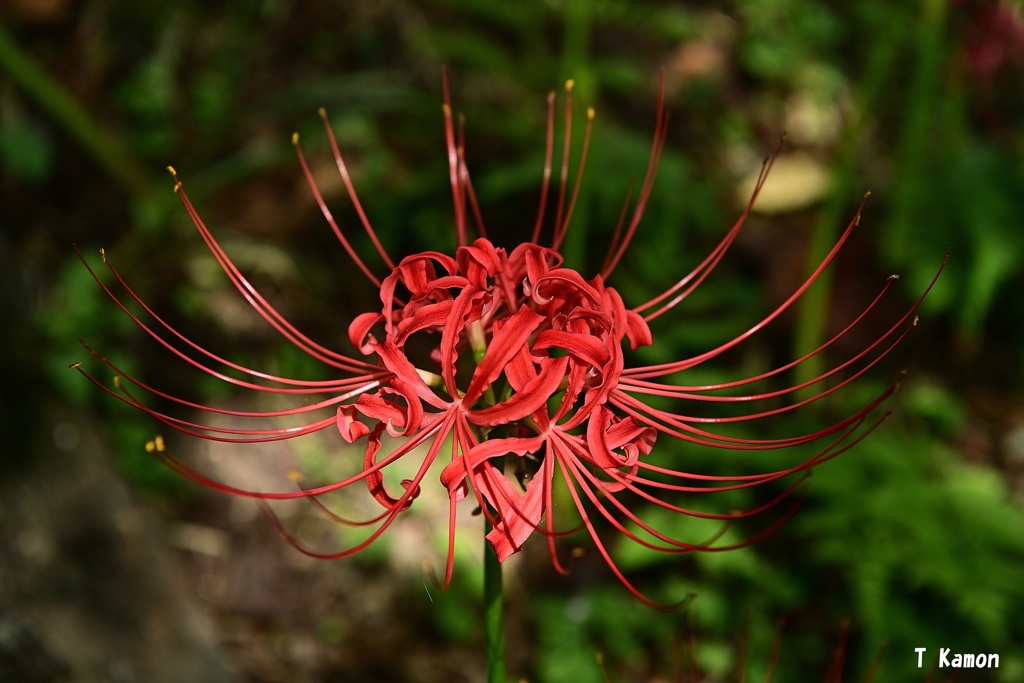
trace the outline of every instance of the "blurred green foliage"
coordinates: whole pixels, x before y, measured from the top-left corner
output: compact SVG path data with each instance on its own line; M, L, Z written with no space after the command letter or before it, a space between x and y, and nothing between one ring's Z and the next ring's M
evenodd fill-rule
M282 374L312 374L310 362L262 326L240 321L224 298L230 294L177 203L161 167L173 162L207 220L239 262L293 319L326 344L345 345L347 322L375 298L328 235L302 185L287 137L296 129L319 177L331 172L316 107L326 106L365 206L391 254L453 246L439 104L441 68L448 66L457 107L466 114L467 157L491 234L510 245L531 227L543 156L544 94L574 77L576 108L597 107L593 144L568 251L577 264L597 268L631 179L641 178L650 145L658 67L663 67L674 121L641 233L613 281L630 303L642 303L696 265L740 212L736 178L753 170L787 127L793 151L806 151L830 170L831 192L791 215L753 217L745 237L699 293L655 329L656 345L637 356L654 363L706 350L744 331L789 294L772 283L796 283L846 221L866 188L875 191L858 233L832 278L821 282L795 317L784 319L704 373L729 379L798 356L855 314L894 268L904 275L895 298L906 307L932 277L948 246L952 257L913 337L876 376L885 383L903 366L913 369L890 420L858 448L816 471L796 521L752 549L680 559L623 548L623 567L659 596L698 596L683 615L652 614L627 595L598 561L556 589L535 578L524 602L528 662L518 674L540 681L642 680L685 670L689 628L696 634L696 662L711 676L732 676L745 637L751 681L767 671L778 616L786 616L778 674L787 681L823 677L844 617L852 620L847 670L854 681L889 640L878 681L921 681L913 647L1001 653L1001 671L957 680L1011 681L1024 669L1020 567L1024 565L1021 456L1007 435L1024 424L1024 298L1024 237L1019 224L1024 211L1024 53L1019 2L828 2L630 3L620 0L507 4L484 0L368 3L340 8L329 3L246 2L214 15L197 1L149 7L111 0L99 3L57 3L63 14L37 20L8 8L0 40L0 152L3 247L18 270L8 290L20 329L10 330L12 377L32 367L35 395L49 394L89 414L117 445L125 475L156 496L180 497L180 481L155 465L139 448L153 427L65 368L86 355L73 342L78 336L169 392L206 400L226 388L182 372L95 288L70 247L76 241L95 268L100 245L147 301L202 344ZM475 635L461 600L448 600L432 614L434 628L455 643ZM869 385L773 429L812 429L881 388ZM745 471L743 459L679 450L678 458L722 471ZM329 199L341 222L354 226L356 218L336 185ZM26 421L32 402L11 400L9 425ZM324 640L343 638L345 623L323 622ZM754 494L736 493L722 507L755 503ZM734 541L763 529L755 524L729 530Z

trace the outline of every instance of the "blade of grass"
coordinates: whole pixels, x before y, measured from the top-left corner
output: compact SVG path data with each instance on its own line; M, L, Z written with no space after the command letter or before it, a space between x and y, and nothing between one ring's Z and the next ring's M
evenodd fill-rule
M35 59L17 44L14 38L0 25L0 68L65 132L108 174L127 192L137 198L144 196L149 186L147 176L138 163L122 146L115 135L101 127L90 115L86 109L59 80L54 77Z

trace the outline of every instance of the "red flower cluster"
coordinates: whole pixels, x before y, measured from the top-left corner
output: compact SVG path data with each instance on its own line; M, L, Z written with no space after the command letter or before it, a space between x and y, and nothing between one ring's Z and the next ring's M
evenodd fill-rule
M456 131L445 83L444 117L458 244L454 257L431 251L408 256L396 265L382 247L358 200L340 150L321 111L339 170L364 227L391 273L379 280L355 252L325 204L295 138L300 163L325 218L358 267L380 290L381 309L358 316L348 328L352 345L374 361L359 360L321 346L291 325L244 277L197 214L179 182L175 187L199 232L229 278L254 309L294 345L344 376L334 380L309 381L273 376L231 362L191 342L145 305L108 263L120 285L154 322L143 322L107 285L100 285L151 336L192 366L240 387L291 396L324 395L328 397L287 411L245 412L198 405L151 388L99 358L118 373L117 390L103 389L179 431L215 441L246 442L288 439L335 426L348 443L366 440L362 471L347 479L312 488L269 492L244 490L214 481L185 465L157 438L149 447L174 469L197 482L225 492L263 499L308 498L324 509L317 497L361 481L385 511L367 523L378 527L361 543L337 553L317 553L290 539L305 552L322 557L341 557L357 552L375 540L418 497L426 474L448 442L450 451L439 477L449 496L449 544L445 586L452 576L456 504L471 495L494 527L487 536L501 561L519 550L535 531L546 537L555 567L564 572L554 541L573 526L556 524L555 488L564 485L581 522L609 566L630 591L650 604L622 575L599 531L598 519L647 548L674 553L711 549L716 538L690 543L645 521L638 513L652 504L675 513L729 521L771 508L796 487L799 480L771 500L751 510L712 514L683 507L665 497L754 487L805 471L847 450L875 427L868 415L897 388L896 382L863 408L825 429L786 438L758 439L713 432L708 425L750 420L788 412L836 391L866 372L893 348L913 326L920 299L876 341L815 379L767 392L741 393L747 386L776 377L831 346L864 318L893 282L890 277L879 294L841 333L800 359L760 375L723 384L690 386L677 382L679 373L703 364L745 340L786 310L828 266L859 220L859 209L831 252L791 297L745 333L701 355L661 365L626 367L625 345L632 349L653 343L648 323L674 307L706 278L738 235L776 157L767 160L748 207L722 241L695 270L651 301L629 309L617 291L606 284L636 230L651 192L667 126L661 95L649 163L633 211L623 213L601 272L589 279L564 266L558 250L569 224L591 135L593 112L589 112L581 159L571 191L568 183L571 81L566 96L563 159L550 247L541 245L554 145L555 97L549 96L546 157L540 206L531 240L508 251L487 240L465 161L461 129ZM799 464L738 477L685 471L652 452L658 434L703 446L742 451L785 449L828 440ZM335 412L295 427L245 430L202 425L156 411L134 395L128 384L191 408L253 419ZM643 395L688 404L734 404L753 407L741 415L706 417L665 410L644 402ZM427 450L414 476L388 491L384 469L422 446ZM425 340L430 359L415 360L407 348L411 339ZM384 433L406 440L389 453L381 454ZM468 241L467 213L472 213L480 238ZM780 404L777 400L804 390L812 395Z
M383 312L360 315L350 327L351 342L366 353L374 353L393 376L386 385L337 410L339 428L346 441L368 436L366 467L372 467L383 430L420 441L432 433L454 433L457 451L440 476L454 504L471 489L495 511L495 527L488 536L501 560L518 550L551 508L552 467L555 460L574 470L623 471L624 477L636 472L639 453L650 453L656 430L611 412L606 405L624 370L623 341L632 347L652 341L647 324L636 312L627 310L616 290L604 286L600 275L587 282L575 271L562 267L558 252L531 243L522 244L509 254L482 238L457 250L455 260L434 252L407 257L381 285ZM417 332L439 335L436 353L440 376L415 368L404 352L407 340ZM501 463L508 454L531 460L516 467L526 485L520 492L506 476ZM385 339L378 343L368 331L371 325L384 322ZM459 355L472 352L475 362L464 372L459 373ZM373 493L386 506L397 502L378 487ZM399 307L394 299L399 285L407 292L408 302ZM360 420L360 416L377 425L372 431Z

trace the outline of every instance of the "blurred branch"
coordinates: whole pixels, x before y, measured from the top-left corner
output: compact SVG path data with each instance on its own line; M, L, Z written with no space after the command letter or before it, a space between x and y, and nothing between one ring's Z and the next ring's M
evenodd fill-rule
M136 198L144 195L149 185L149 180L138 164L111 133L101 127L61 82L53 77L0 26L0 68L10 76L13 82L20 86L53 121L68 134L124 189Z

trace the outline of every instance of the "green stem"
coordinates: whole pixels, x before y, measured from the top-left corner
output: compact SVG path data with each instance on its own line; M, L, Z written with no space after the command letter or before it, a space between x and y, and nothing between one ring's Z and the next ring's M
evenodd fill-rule
M0 26L0 68L17 84L71 137L112 177L124 188L137 197L143 195L148 187L146 175L113 135L99 125L77 99L35 59L20 47L14 39Z
M867 52L871 55L858 96L853 123L845 131L835 164L832 196L821 212L807 256L806 272L811 273L830 251L836 240L851 198L856 197L854 184L858 158L867 125L879 100L900 40L899 32L891 31L878 37L878 42ZM794 353L799 356L820 345L826 340L829 303L831 299L834 268L829 268L820 275L814 286L801 297L797 305L798 316L794 342ZM804 383L824 373L825 356L817 355L800 364L795 371L797 380ZM799 395L804 398L814 394L813 387L808 387Z
M912 257L915 235L920 230L914 212L921 203L933 202L932 182L934 174L930 166L936 162L937 157L928 149L934 145L936 132L941 130L944 136L955 129L944 118L944 106L949 100L942 74L947 67L946 3L939 0L921 0L918 16L914 16L916 36L907 40L914 40L913 68L906 89L906 102L896 158L896 166L901 184L884 237L886 250L899 261L904 263Z
M484 593L487 678L488 683L506 683L507 675L502 576L502 568L496 552L489 542L485 538L484 559ZM489 533L491 526L487 521L485 528Z

